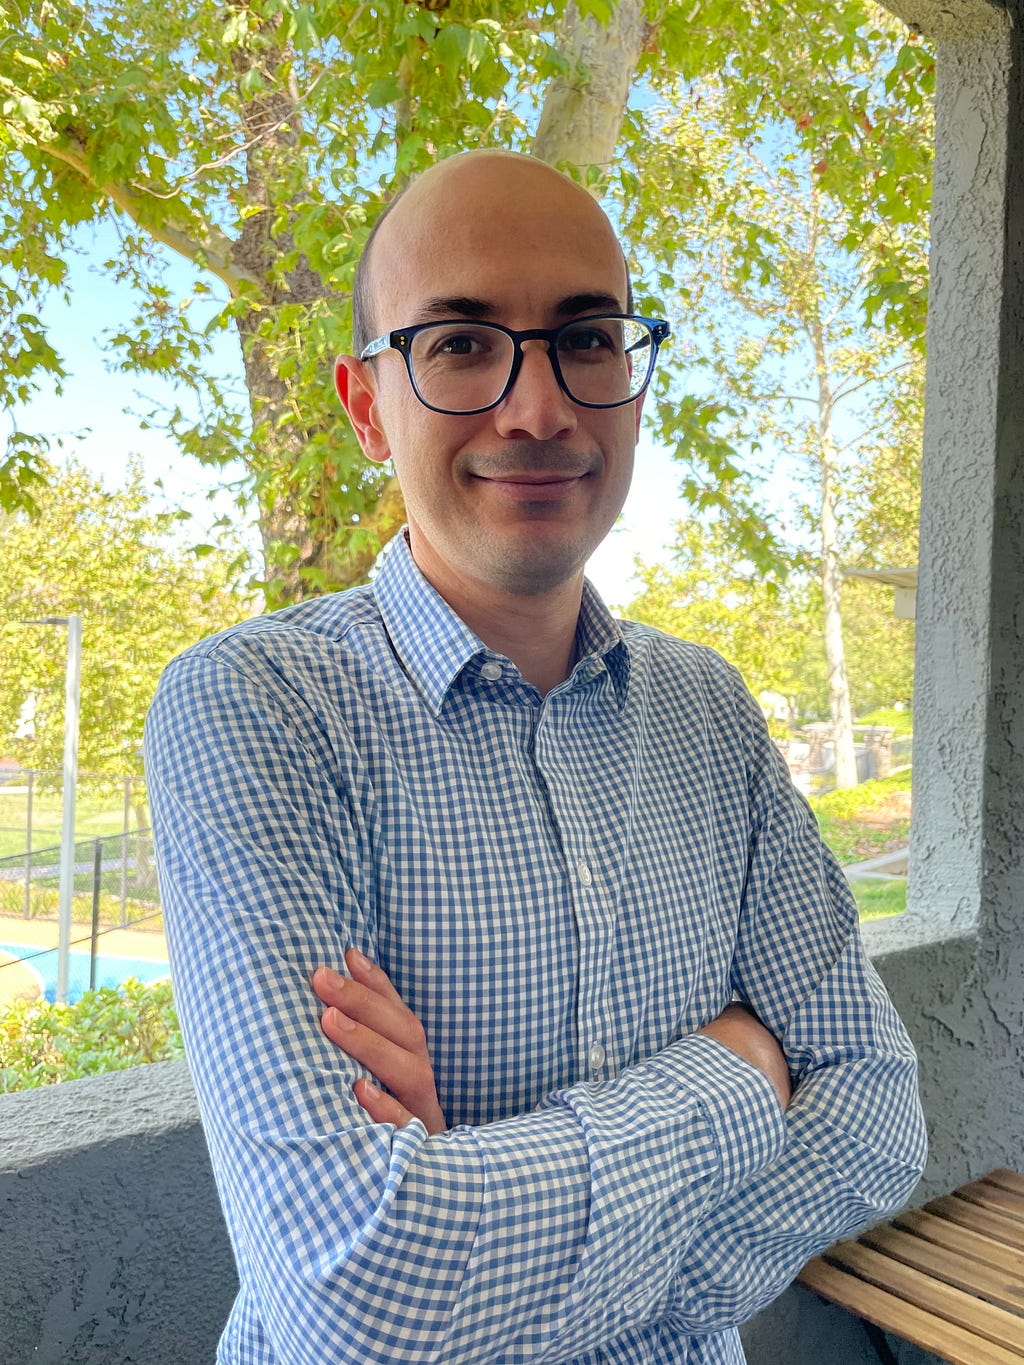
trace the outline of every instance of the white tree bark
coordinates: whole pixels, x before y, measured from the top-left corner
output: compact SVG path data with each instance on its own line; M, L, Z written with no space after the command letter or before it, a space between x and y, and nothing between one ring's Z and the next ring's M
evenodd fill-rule
M619 0L607 27L590 17L582 20L574 4L567 7L561 26L559 48L573 66L567 76L554 79L547 92L532 150L534 156L550 164L567 163L580 170L594 165L606 171L611 164L624 116L634 72L650 33L643 0Z
M814 351L818 385L818 453L821 491L820 522L822 563L821 574L824 614L824 645L828 675L830 710L834 738L837 788L847 788L857 785L858 780L852 723L852 709L845 662L841 609L841 574L837 523L838 477L837 460L832 425L833 397L823 332L816 315L809 330Z

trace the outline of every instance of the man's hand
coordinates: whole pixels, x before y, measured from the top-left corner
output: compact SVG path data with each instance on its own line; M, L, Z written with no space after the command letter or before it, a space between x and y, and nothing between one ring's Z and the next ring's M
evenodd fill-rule
M784 1053L774 1036L745 1006L735 1003L727 1006L717 1017L696 1031L714 1038L744 1058L764 1074L775 1089L783 1108L788 1106L792 1093L792 1085Z
M424 1032L417 1018L404 1004L385 972L352 948L344 955L350 979L326 967L318 968L312 978L313 989L326 1007L320 1019L323 1031L330 1040L379 1078L393 1094L386 1094L364 1077L356 1081L353 1088L358 1102L374 1121L404 1126L414 1117L421 1119L430 1134L442 1133L448 1128L438 1100Z

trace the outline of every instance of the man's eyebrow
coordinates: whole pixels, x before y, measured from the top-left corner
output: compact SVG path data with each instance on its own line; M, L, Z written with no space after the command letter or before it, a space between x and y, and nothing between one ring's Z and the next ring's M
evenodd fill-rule
M597 311L616 313L622 312L622 304L615 295L604 293L582 293L569 296L558 303L555 309L556 316L573 317L581 314Z
M481 320L493 315L495 311L494 305L483 299L469 296L437 296L424 300L417 310L416 322L423 322L449 318L467 318Z
M478 320L483 321L493 317L498 311L495 305L487 300L473 296L436 296L424 300L417 310L416 323L457 318ZM576 293L564 298L555 305L554 312L557 317L570 319L587 313L600 312L620 313L622 309L621 301L613 294L601 292Z

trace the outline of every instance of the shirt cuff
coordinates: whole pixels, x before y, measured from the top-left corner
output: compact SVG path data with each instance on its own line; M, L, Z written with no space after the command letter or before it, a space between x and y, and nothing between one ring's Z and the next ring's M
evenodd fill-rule
M693 1094L708 1118L719 1149L721 1178L718 1199L725 1199L755 1174L775 1161L786 1147L787 1133L785 1113L774 1087L761 1071L718 1040L702 1034L692 1034L661 1052L647 1064L670 1076L676 1084Z

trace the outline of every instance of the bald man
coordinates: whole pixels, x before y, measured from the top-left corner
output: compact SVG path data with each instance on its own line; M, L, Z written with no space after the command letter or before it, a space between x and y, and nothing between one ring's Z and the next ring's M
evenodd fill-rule
M667 323L634 315L623 254L605 214L580 187L531 159L495 152L460 155L431 169L391 206L363 257L354 298L355 353L338 360L336 386L368 459L394 463L409 517L372 585L294 606L200 643L166 670L147 727L147 757L176 997L242 1287L217 1356L222 1362L702 1362L742 1362L736 1325L771 1299L819 1247L898 1206L917 1180L925 1152L912 1048L859 942L855 905L737 674L715 654L610 616L583 574L587 559L613 524L629 487L642 404Z

